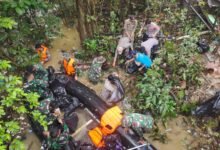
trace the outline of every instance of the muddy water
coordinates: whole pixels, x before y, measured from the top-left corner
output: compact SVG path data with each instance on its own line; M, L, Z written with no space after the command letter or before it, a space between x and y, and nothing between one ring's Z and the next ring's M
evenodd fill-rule
M54 39L52 43L51 44L52 47L49 49L51 54L51 60L45 64L45 67L52 66L57 70L57 68L58 70L60 65L58 64L59 60L62 60L61 54L60 50L64 50L79 49L81 48L80 43L80 39L79 34L76 28L77 27L70 28L64 26L64 25L61 27L61 31L62 35Z
M27 150L40 150L41 144L40 140L38 138L35 134L31 132L32 133L28 133L26 136L26 139L23 141L25 145L26 149Z
M191 128L186 125L183 120L185 118L181 116L178 117L168 122L167 123L167 128L163 127L165 126L161 124L158 124L161 133L166 133L168 140L166 144L164 144L158 141L153 141L152 138L148 138L151 143L159 150L184 150L192 148L193 145L194 147L197 143L197 142L196 138L192 136L189 132ZM148 133L144 135L147 137L149 137Z

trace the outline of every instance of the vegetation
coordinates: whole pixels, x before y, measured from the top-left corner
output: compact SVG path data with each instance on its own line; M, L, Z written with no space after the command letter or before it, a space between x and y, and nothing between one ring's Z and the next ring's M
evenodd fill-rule
M25 130L24 125L21 123L27 122L26 119L27 116L31 116L37 121L45 128L47 128L47 122L44 121L45 117L38 111L36 109L38 106L38 95L34 93L24 93L22 86L22 78L17 76L15 73L15 69L21 68L25 66L38 61L38 56L34 51L32 47L36 42L48 42L59 30L59 19L53 15L54 14L46 9L51 9L50 5L44 1L24 0L17 1L13 0L11 1L0 1L0 44L2 45L0 48L0 96L0 129L1 138L0 141L0 149L21 150L25 149L23 144L21 141L21 137Z
M163 1L147 0L142 1L132 0L128 1L124 0L117 1L113 0L107 1L79 0L64 2L60 1L28 0L0 0L0 7L0 89L0 133L2 138L0 140L0 149L25 149L18 137L23 132L21 120L15 118L30 116L37 120L46 128L45 116L42 116L39 111L34 111L38 105L38 96L34 93L26 94L22 89L22 79L14 72L30 64L38 61L38 56L34 51L33 45L38 42L43 42L48 45L55 36L59 34L60 20L57 16L62 16L66 25L75 21L67 21L72 18L78 19L79 30L83 48L76 56L81 59L87 59L92 56L103 55L110 59L117 45L117 36L121 33L124 20L129 14L136 14L139 24L149 18L158 23L161 27L164 37L160 39L160 52L154 62L153 67L146 72L136 83L138 93L132 101L132 106L135 112L143 113L150 110L155 119L165 122L170 118L182 114L189 114L196 105L191 98L191 93L197 89L201 84L200 76L203 69L201 60L201 55L197 53L197 47L196 43L199 39L199 32L204 30L205 27L198 18L193 15L180 1L174 0ZM204 130L208 134L213 128L217 128L219 122L211 120L196 124L204 124L198 127ZM159 129L157 127L152 138L165 140L165 135L159 133ZM175 40L178 36L190 35L188 39ZM206 2L202 0L198 3L203 8L207 8ZM214 9L209 11L219 16L220 10ZM213 134L214 139L219 138L219 134ZM75 10L69 9L65 11L66 5ZM170 40L166 37L172 37ZM74 13L72 17L70 13Z
M169 117L177 115L176 114L176 103L169 93L171 89L171 84L167 83L162 79L162 75L158 72L153 70L154 69L149 69L146 74L144 78L137 84L138 89L140 89L140 94L137 95L137 99L136 103L133 103L137 106L135 107L137 111L144 111L147 109L151 110L152 113L156 116L166 119Z
M0 58L3 59L10 60L12 64L16 67L22 67L27 65L31 62L33 63L38 60L37 56L32 47L36 42L47 42L55 35L56 35L59 30L59 19L53 15L53 11L51 6L46 2L42 0L38 1L30 0L22 0L18 1L14 0L8 1L4 0L0 2L0 44L2 45L0 53Z
M26 115L34 117L34 119L40 123L46 128L47 124L44 120L45 116L39 115L41 113L38 111L31 111L34 110L38 105L38 95L34 93L28 93L30 94L24 93L24 92L21 87L22 85L22 80L20 77L13 75L13 70L11 70L11 66L10 62L1 60L0 63L0 90L1 88L0 95L0 130L1 137L0 140L0 149L3 150L9 149L12 150L22 150L24 149L24 145L22 143L19 138L24 130L24 126L22 124L23 119L20 118L27 116Z
M78 56L75 56L82 59L84 59L88 58L94 55L104 55L109 56L107 55L113 53L116 47L116 41L114 37L112 36L104 36L98 35L93 38L88 38L83 41L83 46L84 50L78 53Z

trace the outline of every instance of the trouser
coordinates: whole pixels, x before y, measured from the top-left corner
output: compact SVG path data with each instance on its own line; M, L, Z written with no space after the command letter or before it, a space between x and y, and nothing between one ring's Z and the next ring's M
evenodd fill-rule
M143 42L147 41L150 37L145 33L144 32L142 39Z

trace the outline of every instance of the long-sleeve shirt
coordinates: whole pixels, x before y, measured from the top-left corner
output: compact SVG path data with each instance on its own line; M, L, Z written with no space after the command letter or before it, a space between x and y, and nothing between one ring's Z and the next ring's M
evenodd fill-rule
M157 39L155 38L150 38L146 41L141 43L141 46L144 47L146 52L149 57L151 56L151 50L153 47L154 46L158 45L159 43Z
M136 29L137 25L137 20L131 21L130 19L126 19L124 23L124 36L128 36L125 34L128 33L131 37L133 41L134 38L134 33Z
M124 116L122 120L122 125L123 127L127 127L131 128L140 136L144 135L143 134L143 128L144 130L147 129L152 129L153 127L153 122L154 122L152 117L150 115L146 115L135 113L131 113L129 114Z
M145 28L146 29L146 33L149 37L153 37L157 35L154 35L160 31L160 28L156 23L152 22L151 23L146 25Z

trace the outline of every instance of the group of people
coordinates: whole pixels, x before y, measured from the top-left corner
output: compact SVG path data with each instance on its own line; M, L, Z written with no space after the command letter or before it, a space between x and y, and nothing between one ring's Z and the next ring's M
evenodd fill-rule
M26 93L30 93L28 92L33 92L37 93L40 97L38 99L40 105L37 109L44 115L46 116L46 120L48 124L48 129L43 129L43 126L38 133L40 135L45 136L46 140L45 144L43 149L49 149L53 150L66 149L69 147L74 147L78 144L74 140L71 135L75 132L78 122L78 116L75 110L80 104L78 99L67 94L66 90L59 81L59 77L52 77L54 72L50 67L46 70L41 63L33 65L27 67L24 77L25 82L23 87ZM39 130L38 124L34 124L33 128L38 128ZM31 109L33 108L28 108Z
M43 135L47 138L46 147L51 150L56 149L64 149L70 147L76 147L78 143L73 139L72 135L75 131L79 119L76 112L74 112L75 108L79 106L79 101L78 99L67 94L64 88L60 87L55 89L51 86L56 77L53 76L54 70L50 67L46 70L42 65L49 61L51 58L48 48L42 44L36 44L35 48L40 58L40 63L27 67L24 77L25 81L24 88L25 92L35 92L40 95L39 99L40 105L38 109L45 115L46 115L49 126L48 130L42 130ZM143 40L140 46L134 49L135 33L138 23L134 16L130 16L126 21L125 19L123 36L119 39L113 63L113 67L116 66L117 56L123 54L127 55L125 64L129 71L129 66L134 65L140 70L151 67L152 63L152 55L153 47L158 45L158 41L156 37L160 30L160 27L156 23L148 21L145 22L138 34L139 37L144 30L146 30L143 35ZM106 103L109 106L117 105L119 101L123 100L125 94L125 90L119 78L118 74L114 72L107 76L100 96ZM125 114L120 124L126 129L131 128L141 137L143 137L143 132L153 128L153 119L150 115L146 115L135 113ZM61 72L77 80L76 63L73 53L67 57L63 57L63 60L59 61L61 65ZM96 59L101 62L98 66L99 69L106 60L98 58ZM93 76L93 74L89 72L89 76ZM93 66L97 66L95 62ZM93 67L89 68L92 70Z
M138 33L138 37L142 36L141 35L144 30L142 41L139 47L134 48L135 34L136 29L137 27L137 23L138 23L134 16L130 15L129 19L125 20L124 27L123 36L119 39L115 54L115 55L112 66L115 68L118 55L120 55L125 54L126 58L127 61L125 63L127 67L132 65L132 66L136 68L132 71L128 71L128 73L132 73L137 70L141 71L144 68L150 68L152 64L152 58L155 56L152 56L152 52L154 52L155 48L158 46L159 42L157 38L157 36L160 31L160 27L154 22L148 19L145 22Z

